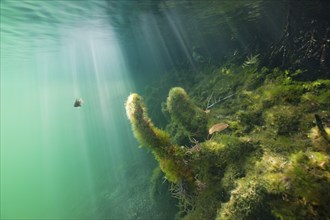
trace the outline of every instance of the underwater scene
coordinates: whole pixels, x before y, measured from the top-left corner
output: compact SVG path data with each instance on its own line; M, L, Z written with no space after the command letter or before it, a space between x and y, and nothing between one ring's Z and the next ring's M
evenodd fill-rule
M330 1L326 0L51 0L0 0L1 98L1 141L0 218L6 220L31 219L64 219L182 220L330 220Z

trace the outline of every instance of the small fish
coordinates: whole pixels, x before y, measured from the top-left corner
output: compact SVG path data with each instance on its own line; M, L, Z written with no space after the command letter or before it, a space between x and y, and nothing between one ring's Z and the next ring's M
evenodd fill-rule
M77 98L79 99L76 99L73 106L76 107L82 107L83 101L83 99L81 98Z

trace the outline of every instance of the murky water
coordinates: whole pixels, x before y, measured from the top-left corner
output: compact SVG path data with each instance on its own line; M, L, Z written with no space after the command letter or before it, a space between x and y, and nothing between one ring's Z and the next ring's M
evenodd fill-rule
M106 13L107 1L1 1L1 219L46 219L91 218L95 219L106 218L134 218L148 215L147 211L149 195L149 178L155 164L153 158L144 151L138 149L123 107L126 97L136 88L118 43L117 37L111 26ZM73 108L75 98L81 98L85 101L81 108Z

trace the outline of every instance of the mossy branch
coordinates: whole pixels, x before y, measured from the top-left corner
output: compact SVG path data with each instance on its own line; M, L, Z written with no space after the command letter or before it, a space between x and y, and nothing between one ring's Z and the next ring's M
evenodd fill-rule
M131 94L128 99L125 105L126 111L128 117L131 122L134 135L141 145L145 146L152 150L156 152L159 157L166 152L173 144L171 142L168 134L164 131L154 126L151 120L148 116L146 111L146 107L145 107L141 97L137 94Z
M193 138L201 140L206 138L208 133L207 124L207 116L205 112L191 101L185 90L179 87L175 87L170 90L169 95L167 99L167 107L173 121L179 124L190 134L190 138Z
M192 178L192 175L190 170L184 163L181 157L182 157L184 149L182 149L175 144L172 143L168 134L164 131L154 126L150 118L148 117L146 108L141 97L137 94L131 94L128 99L125 105L127 115L130 121L131 121L133 133L136 138L140 144L150 149L154 154L159 163L162 170L166 175L167 179L171 182L176 183L182 179L186 179L188 180Z

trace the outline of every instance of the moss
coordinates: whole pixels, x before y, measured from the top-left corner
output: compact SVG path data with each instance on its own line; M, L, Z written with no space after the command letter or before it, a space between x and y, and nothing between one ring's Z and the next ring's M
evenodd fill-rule
M262 111L256 110L258 111L239 111L237 114L239 120L242 124L244 127L244 132L248 132L252 131L255 126L259 126L263 124L264 122L262 116Z
M273 83L267 84L262 88L263 94L262 93L264 107L268 107L277 104L291 104L296 105L299 103L304 92L303 88L299 83L290 85L284 85L277 82Z
M330 90L326 91L325 91L321 94L316 97L316 100L319 105L324 106L329 106L330 100Z
M207 133L207 120L206 113L192 102L185 91L181 88L177 87L171 89L168 96L167 101L167 107L173 121L178 124L182 126L189 134L190 138L194 138L200 140L206 139Z
M136 138L142 145L147 147L155 154L155 158L160 162L160 166L162 170L166 175L169 180L173 182L177 182L183 178L188 178L191 174L184 164L182 160L180 160L182 153L182 149L176 145L171 143L169 135L164 131L154 126L147 114L146 108L140 96L136 94L131 94L128 99L125 105L127 115L130 120L132 125L133 133Z
M274 211L279 216L283 216L282 219L295 209L304 211L299 211L295 212L296 219L325 219L330 216L330 213L327 205L330 201L329 193L330 187L329 156L320 152L308 151L310 152L299 152L291 155L288 165L284 173L286 186L283 192L286 196L285 200L290 204L284 207L278 204L274 207Z
M314 92L318 93L319 91L324 89L327 90L330 88L330 80L320 79L322 80L318 80L311 82L307 82L302 85L304 89L305 89L310 92Z
M312 142L316 150L317 149L326 152L330 152L330 145L327 141L321 134L320 130L316 127L313 127L310 131L308 135L308 136ZM328 135L330 135L330 128L326 127L325 130Z
M292 155L290 163L287 170L286 175L291 178L291 185L290 189L294 192L295 195L303 198L311 203L319 204L323 200L329 200L330 198L324 198L329 196L327 194L323 195L322 185L327 185L329 188L330 180L329 171L330 171L328 167L329 163L329 157L323 153L310 151L311 152L300 152L296 154Z
M244 88L247 90L254 90L263 84L263 82L268 71L268 69L264 67L260 72L261 73L253 71L252 73L248 73L245 80L244 81Z
M231 168L235 167L236 171L241 174L245 172L245 165L247 156L257 149L254 145L242 141L238 138L231 135L219 135L211 140L205 142L201 144L201 149L200 154L201 160L197 161L193 163L194 168L198 174L201 179L208 182L213 180L220 181L227 171L229 165ZM231 164L237 164L234 166Z
M284 102L292 104L296 104L300 102L300 98L304 91L302 87L298 84L299 85L293 85L277 86L271 91L272 99L276 102Z
M261 182L257 180L251 180L243 178L238 182L238 187L231 192L231 198L229 202L222 205L221 209L218 212L217 220L227 220L234 219L232 220L243 219L250 220L260 219L261 215L265 219L275 219L273 215L271 214L271 210L267 203L267 191Z
M157 154L162 155L166 150L166 148L172 146L169 136L166 132L162 130L155 127L148 116L146 111L147 111L142 99L139 95L135 94L131 94L128 99L125 105L127 115L130 120L132 124L133 134L142 145L154 149Z
M276 134L281 135L286 135L291 134L295 132L299 129L299 120L301 116L297 110L298 109L293 106L287 105L277 105L267 110L264 114L264 120L267 126L268 126L273 129Z
M159 162L160 168L164 171L166 175L166 179L171 182L176 183L180 181L181 179L181 177L178 171L179 168L180 170L180 167L178 167L178 164L175 164L174 161L167 158L161 158Z
M317 92L314 90L306 92L301 98L301 102L304 106L305 107L304 110L306 112L318 111L320 109L325 109L329 108L330 104L330 88L326 88L328 89L323 89Z
M265 152L261 160L257 161L255 165L254 169L251 174L259 177L264 181L267 191L272 194L277 194L282 192L284 187L285 187L285 184L283 184L284 176L283 171L286 166L288 162L288 159L282 155L271 152Z
M245 170L237 164L230 164L226 170L222 179L221 178L221 183L223 190L221 196L221 202L228 202L230 198L230 193L233 189L237 187L237 185L236 180L237 180L245 176Z
M319 115L326 132L330 134L329 126L330 120L330 80L320 80L312 82L300 82L295 80L301 71L294 72L285 70L250 67L242 68L229 66L225 68L209 67L192 77L188 85L190 98L182 88L176 87L170 90L166 103L162 107L168 121L166 132L154 126L147 114L141 97L135 94L130 97L126 105L128 116L131 121L134 134L138 141L153 152L168 182L174 197L178 199L179 209L178 218L189 219L327 219L330 215L328 210L330 186L329 145L321 135L315 123L315 114ZM216 98L234 95L214 106L207 113L194 103L205 106L211 94ZM208 137L208 128L217 123L228 123L230 128ZM188 71L183 75L187 77Z

